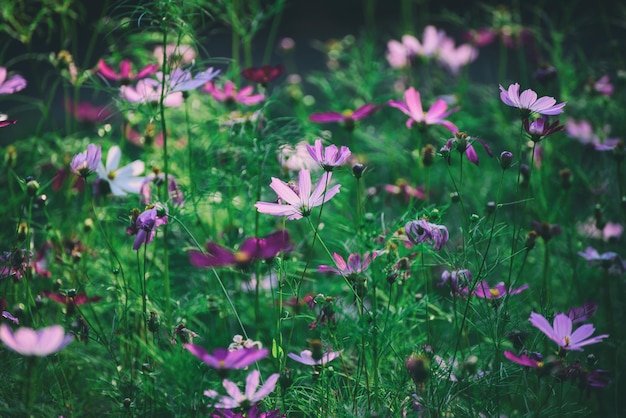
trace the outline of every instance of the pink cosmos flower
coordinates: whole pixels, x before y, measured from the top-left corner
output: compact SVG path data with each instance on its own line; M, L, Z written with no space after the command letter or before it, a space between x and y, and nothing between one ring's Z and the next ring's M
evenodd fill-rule
M409 129L415 121L422 126L433 125L440 125L447 129L452 133L456 133L460 130L451 122L444 119L449 115L457 111L459 107L448 110L448 104L442 99L438 99L426 113L423 110L420 94L414 87L411 87L404 92L404 101L399 100L395 101L392 100L388 102L389 106L394 107L399 109L409 117L406 124Z
M376 258L380 253L378 250L371 253L366 253L362 260L360 255L355 253L349 255L347 263L342 256L336 253L333 253L333 258L337 267L338 268L326 265L320 265L317 271L321 273L333 273L337 275L343 275L348 276L353 275L357 275L367 270L372 260Z
M285 71L285 67L280 64L275 66L265 65L261 67L250 67L245 69L241 71L241 75L248 80L266 86L272 81L281 76Z
M505 286L504 282L497 283L492 289L486 281L481 281L471 293L470 293L468 288L462 290L463 293L468 294L484 299L498 299L503 297L508 294L509 295L515 295L520 293L529 288L528 283L516 289L510 288L507 290Z
M15 93L23 89L27 86L26 80L20 75L13 75L7 79L7 69L4 67L0 67L0 95L6 95Z
M208 366L217 369L242 369L266 357L269 352L267 349L259 349L254 347L250 348L244 348L240 350L229 351L228 349L215 349L211 355L202 346L191 344L186 344L182 346Z
M506 105L519 108L525 118L532 112L545 115L557 115L562 113L566 102L556 104L556 98L546 96L538 98L537 93L530 89L525 90L521 94L519 93L520 87L519 83L513 83L506 91L502 85L500 85L500 98Z
M203 91L210 94L216 101L227 103L239 103L245 105L252 105L257 104L264 100L265 96L262 94L253 95L253 87L249 86L245 87L238 91L236 91L234 83L231 81L226 81L222 89L218 88L211 80L205 84L202 90Z
M455 46L455 42L450 38L446 38L439 44L438 54L437 58L439 63L448 69L451 73L456 75L460 72L461 68L474 61L478 57L478 53L477 49L468 44L463 44L457 47Z
M316 123L331 123L340 122L344 123L345 128L350 131L354 129L355 125L355 121L363 119L378 111L381 108L372 103L368 103L353 111L347 110L341 113L333 111L318 113L314 113L309 116L309 120Z
M567 118L565 126L565 131L566 135L577 140L583 145L590 146L599 151L607 151L615 149L615 148L621 140L617 138L607 138L602 141L595 133L590 122L586 120L582 120L578 121L570 118ZM603 134L608 134L609 129L606 127Z
M520 356L515 355L512 351L505 351L504 355L507 359L516 363L523 366L537 369L543 367L544 363L543 364L543 359L541 355L537 353L533 353L529 356L525 354L523 354Z
M523 119L523 126L526 132L530 135L530 139L534 142L538 142L556 132L563 131L565 126L559 124L559 120L557 120L550 125L548 118L540 117L531 122L526 118Z
M614 87L610 80L609 75L604 75L598 80L594 83L594 87L595 91L602 95L609 97L614 93Z
M145 103L157 103L160 101L161 97L162 86L160 82L154 79L143 79L139 81L135 87L124 85L120 87L120 97L132 103L144 104ZM183 103L183 94L179 91L170 92L166 90L163 105L169 107L177 107Z
M463 34L463 39L468 42L478 47L482 47L486 46L490 44L495 40L497 35L494 30L489 28L483 27L475 30L471 29Z
M405 226L405 232L407 237L413 244L417 244L425 242L430 242L435 250L438 251L447 243L449 236L446 226L430 223L424 219L419 220L415 220L408 222Z
M122 84L129 84L131 81L135 81L143 79L157 72L159 68L157 64L150 64L144 67L135 74L133 72L132 64L130 60L124 60L120 62L119 68L119 72L115 72L103 59L99 59L97 66L97 72L103 77L109 80L118 81Z
M326 171L333 171L333 169L342 165L347 161L351 154L351 152L348 147L342 146L338 149L336 145L332 144L324 148L321 139L317 139L314 146L307 144L307 149L312 158Z
M410 35L404 35L401 40L401 42L394 40L389 41L387 45L387 51L386 58L392 68L403 68L409 66L412 60L417 56L420 51L421 45L417 39Z
M256 260L264 260L274 258L281 252L286 251L290 248L289 239L289 233L285 230L279 230L263 238L258 238L254 237L245 239L236 253L213 242L206 243L206 253L196 250L191 250L188 252L190 263L194 266L200 268L205 268L231 266L237 266L244 267Z
M299 172L299 179L296 191L286 183L277 178L272 178L270 186L277 194L281 202L283 201L287 204L279 203L256 202L255 206L260 213L264 213L276 216L287 216L287 220L296 220L310 215L312 208L319 206L326 202L336 195L339 191L341 185L336 185L328 189L327 187L330 183L332 172L325 172L318 182L312 193L311 190L311 180L309 170L304 169Z
M60 325L54 325L38 330L25 327L19 328L14 334L6 323L0 326L0 340L11 350L25 356L36 356L43 357L57 352L61 350L71 342L73 341L73 336L65 334L64 328Z
M58 303L66 306L66 312L68 316L72 316L75 311L76 307L88 303L101 301L101 297L97 296L88 297L85 293L76 293L76 291L72 289L64 293L55 293L51 291L44 290L42 293L42 296L53 300Z
M101 160L101 147L93 144L89 144L86 151L75 155L70 164L71 169L73 173L82 177L86 177L97 170Z
M577 224L577 230L579 234L585 237L596 239L601 239L607 242L614 239L619 239L622 235L624 231L624 227L620 224L612 222L606 222L603 228L599 229L596 225L596 221L592 216L584 222Z
M213 405L217 408L233 409L244 406L248 406L256 404L272 392L274 391L278 379L280 375L277 373L272 374L257 391L260 381L260 371L254 370L246 377L246 384L245 393L241 392L236 384L228 380L224 379L222 383L229 396L219 395L215 390L205 390L204 395L218 401Z
M307 365L315 366L316 365L324 365L328 363L336 358L340 356L343 350L336 352L328 352L324 353L320 359L314 359L310 350L304 350L298 355L293 353L289 353L288 357L302 364Z
M406 180L402 179L398 179L395 184L386 184L382 186L382 190L389 194L396 196L402 197L404 202L409 203L411 199L417 199L424 200L426 199L425 188L424 186L415 187L409 184Z
M95 105L89 102L80 102L76 103L68 99L65 103L65 108L68 113L72 114L75 119L79 122L95 125L101 123L112 116L112 113L106 105Z
M602 341L602 339L607 338L608 334L600 335L590 338L596 328L591 324L583 324L572 333L572 327L573 321L566 314L560 313L556 315L551 326L544 316L531 311L530 323L537 328L562 348L566 350L583 351L582 347L590 344L594 344Z

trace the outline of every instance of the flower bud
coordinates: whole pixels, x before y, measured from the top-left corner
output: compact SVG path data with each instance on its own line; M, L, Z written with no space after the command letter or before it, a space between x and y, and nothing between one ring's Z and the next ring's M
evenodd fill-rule
M29 176L26 180L26 191L28 196L31 197L35 197L40 187L40 185L34 178Z
M507 151L503 151L500 156L500 165L503 170L509 169L511 165L513 160L513 155L511 152Z
M456 203L460 202L460 197L458 193L459 192L454 192L450 193L450 198L452 202L452 203Z
M17 161L17 157L18 155L16 147L12 145L10 145L6 148L5 157L5 162L8 168L12 168L15 167Z
M429 376L430 370L430 362L429 358L423 355L412 354L405 360L405 366L408 372L416 386L418 386L426 382Z
M492 214L495 212L496 208L496 203L492 201L488 201L486 206L486 210L488 214Z
M29 229L28 225L26 222L22 222L18 225L17 234L17 241L21 241L25 240L28 235Z
M322 360L323 356L323 352L322 341L318 339L312 339L308 341L311 348L312 354L312 358L315 360Z
M530 231L527 235L525 242L525 246L527 250L531 250L535 246L538 235L536 231Z
M353 174L357 179L357 180L361 178L365 170L365 166L363 164L357 163L353 165L352 170Z
M433 166L435 154L435 149L433 145L429 144L426 145L426 146L422 148L421 153L422 151L422 162L425 167Z

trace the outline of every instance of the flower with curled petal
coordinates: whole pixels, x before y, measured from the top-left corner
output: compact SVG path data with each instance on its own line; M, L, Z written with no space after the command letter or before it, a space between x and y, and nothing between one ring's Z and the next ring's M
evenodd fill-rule
M410 242L416 244L427 242L430 242L435 250L438 251L447 243L449 236L446 226L430 223L424 219L420 220L415 220L408 222L405 226L405 232Z
M358 254L350 254L348 257L347 264L342 256L336 253L333 253L333 259L337 267L338 268L326 265L320 265L317 271L321 273L333 273L337 275L343 275L348 276L353 275L357 275L367 270L372 260L376 258L381 253L378 251L373 251L375 252L365 254L363 258Z
M0 340L10 349L22 355L29 356L37 356L44 357L62 350L66 346L73 341L73 336L65 334L64 328L60 325L54 325L37 330L25 327L19 328L13 333L7 324L0 325Z
M501 84L499 87L501 92L500 97L505 104L512 107L517 107L521 112L524 118L528 117L531 113L536 113L546 115L557 115L562 113L566 102L556 104L556 99L552 97L546 96L538 98L537 93L529 88L521 93L519 93L520 87L519 83L513 83L506 90Z
M608 337L608 334L604 334L593 337L591 337L595 330L593 324L586 324L582 325L572 332L573 321L568 315L561 313L557 314L554 319L552 325L541 315L531 311L530 321L532 325L536 327L552 340L565 350L583 351L582 347L588 345L597 343Z
M247 409L256 404L272 392L275 388L278 379L280 375L277 373L272 374L257 391L260 381L260 371L254 370L246 377L246 384L245 393L242 393L236 384L228 380L224 379L222 383L229 396L221 395L213 390L206 390L204 395L218 401L213 405L217 408L233 409L240 407ZM233 353L241 352L242 350L233 351Z

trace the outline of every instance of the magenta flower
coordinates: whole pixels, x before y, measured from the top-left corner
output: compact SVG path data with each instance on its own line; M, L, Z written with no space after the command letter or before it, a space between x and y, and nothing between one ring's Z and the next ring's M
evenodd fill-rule
M14 323L15 324L19 324L19 319L6 310L6 307L7 303L5 299L1 298L0 299L0 317L8 320Z
M380 107L375 105L372 103L368 103L353 111L347 110L341 113L335 111L331 111L319 113L314 113L309 116L309 120L316 123L334 123L339 122L344 123L345 128L350 131L354 129L356 121L366 118L380 109Z
M523 119L523 125L526 132L530 135L530 139L534 142L538 142L543 139L551 135L556 132L563 131L565 126L559 124L559 120L555 121L554 123L550 124L548 118L540 117L531 122L526 118Z
M85 293L78 293L73 289L63 293L55 293L51 291L44 290L41 294L45 297L53 300L58 303L66 306L66 311L67 315L71 316L75 311L76 307L88 303L101 301L101 297L97 296L88 297Z
M422 126L433 125L440 125L447 129L453 133L457 133L459 130L453 123L444 119L450 114L455 112L460 108L456 107L448 111L448 104L442 99L438 99L431 107L428 112L424 112L419 92L411 87L404 92L404 101L399 100L395 101L391 100L388 102L389 106L394 107L399 109L409 117L406 124L409 129L415 121Z
M231 81L226 81L224 85L223 89L218 88L211 80L205 84L202 90L203 91L210 94L217 101L229 104L232 103L239 103L245 105L253 105L259 103L265 99L264 94L253 94L253 87L249 86L245 87L238 91L236 91L234 83Z
M264 213L276 216L287 216L287 220L296 220L310 215L312 208L319 206L326 202L336 195L339 191L341 185L336 185L328 189L329 184L332 176L332 172L325 172L318 182L312 193L311 190L311 180L309 170L304 169L299 172L299 180L296 191L286 183L277 178L272 178L270 186L277 194L281 202L285 200L286 204L280 203L257 202L255 206L260 213Z
M594 87L595 91L602 95L609 97L614 93L614 87L610 80L609 75L604 75L598 80L594 83Z
M241 75L248 80L265 86L274 80L279 77L285 72L285 67L280 64L275 66L265 65L261 67L250 67L245 69L241 71Z
M588 320L595 315L598 307L596 303L592 302L585 302L582 306L573 308L568 311L568 316L572 321L573 324L583 322Z
M382 190L389 194L402 197L404 202L409 203L413 199L426 200L425 187L423 186L415 187L407 183L407 181L403 179L398 179L396 184L386 184L382 186Z
M213 242L206 243L206 253L196 250L190 250L188 253L190 262L193 266L201 268L206 268L230 266L246 266L257 260L264 260L274 258L281 252L286 251L290 248L288 231L284 230L280 230L271 234L264 238L246 238L236 253Z
M150 64L144 67L135 74L133 72L131 60L124 60L120 62L119 68L119 72L116 72L102 59L98 61L97 68L97 72L103 77L109 80L118 81L122 84L128 84L132 81L140 80L150 76L158 71L159 67L157 64Z
M156 228L160 226L168 223L168 217L167 208L161 205L155 205L155 206L143 212L137 217L135 226L136 236L133 246L133 250L138 250L142 245L146 245L152 242L156 234Z
M97 171L99 164L101 161L101 147L93 144L89 144L87 150L74 156L70 164L71 169L73 173L82 177L86 177L90 174Z
M446 226L430 223L424 219L419 220L415 220L408 222L405 226L405 232L408 238L413 244L417 244L425 242L430 242L434 250L439 251L447 243L449 236Z
M509 360L520 365L527 367L534 368L538 369L543 367L544 365L542 356L538 353L533 353L529 356L523 353L521 356L516 356L513 352L509 351L505 351L504 356Z
M342 146L338 149L336 145L333 144L324 148L321 140L317 139L314 146L306 144L307 149L312 158L326 171L333 171L333 169L344 164L350 156L351 152L348 147Z
M17 123L17 120L10 120L8 117L8 115L0 113L0 128L3 128Z
M217 369L242 369L268 356L269 351L266 349L250 348L246 348L239 350L230 351L226 349L215 349L211 355L202 347L193 344L185 344L183 347L210 367Z
M504 282L497 283L492 289L486 281L481 281L471 293L470 293L468 289L463 289L463 293L468 294L475 296L479 298L488 299L497 299L501 298L506 295L515 295L520 293L529 288L528 283L516 289L510 288L507 290L505 286Z
M507 91L501 85L499 86L501 91L500 96L501 100L507 105L513 107L517 107L521 111L523 116L526 117L532 112L545 115L557 115L562 113L566 102L556 104L556 98L546 96L538 98L537 93L530 89L526 90L519 94L520 86L518 82L510 85Z
M456 132L455 137L447 140L446 144L442 147L440 151L444 156L450 165L450 152L453 147L461 154L465 154L468 160L472 163L478 166L479 164L479 158L472 144L476 142L483 146L489 157L493 157L492 151L486 142L479 138L469 137L465 132Z
M531 312L530 320L531 324L537 328L562 348L566 350L583 351L582 347L590 344L594 344L602 341L602 339L607 338L608 334L601 335L590 338L596 328L591 324L583 324L572 333L572 327L573 321L567 315L560 313L555 316L552 327L549 323L543 316L534 312Z
M336 358L340 356L343 350L336 352L328 352L324 353L320 359L314 359L310 350L304 350L298 355L293 353L289 353L288 357L301 364L315 366L324 365L328 363Z
M333 273L337 275L345 275L343 276L357 275L367 270L372 260L376 258L380 253L378 250L371 253L366 253L363 258L358 254L349 254L347 264L342 256L336 253L333 253L333 258L337 267L337 268L326 265L320 265L317 271L321 273Z
M7 324L0 325L0 340L11 350L25 356L36 356L43 357L57 352L61 350L71 342L73 341L73 336L65 334L64 328L60 325L54 325L38 330L25 327L19 328L14 334Z
M223 385L229 396L219 395L215 390L205 390L204 395L213 399L217 399L217 403L213 404L217 408L233 409L244 406L248 406L256 404L272 392L275 388L278 379L280 375L277 373L271 375L257 391L260 381L260 371L254 370L246 377L246 383L245 394L242 394L237 385L234 383L225 379L223 381Z
M4 67L0 67L0 95L6 95L15 93L23 89L27 86L26 80L20 75L13 75L7 78L7 69Z
M79 122L94 125L101 123L113 115L108 109L107 106L95 105L89 102L82 102L76 103L68 99L65 103L65 108L68 113L72 114L75 119Z

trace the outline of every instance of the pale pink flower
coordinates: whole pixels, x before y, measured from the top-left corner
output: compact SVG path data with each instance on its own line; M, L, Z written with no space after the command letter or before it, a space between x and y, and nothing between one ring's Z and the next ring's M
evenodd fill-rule
M447 129L453 133L457 133L459 130L453 123L444 119L449 115L457 111L459 107L448 110L448 104L442 99L438 99L430 108L426 113L423 109L420 94L414 87L411 87L404 92L404 101L399 100L395 101L391 100L387 103L391 106L399 109L409 117L406 124L409 129L415 121L421 125L440 125Z
M546 318L539 314L531 312L530 320L531 324L537 328L562 348L566 350L583 351L582 347L590 344L594 344L602 341L602 339L607 338L608 334L599 335L594 337L591 337L595 330L593 324L586 324L582 325L572 332L573 321L568 315L561 313L557 314L553 321L553 325L550 325Z
M212 81L208 81L202 90L203 91L210 94L216 101L227 103L239 103L245 105L253 105L259 103L265 99L264 94L253 94L253 86L247 86L237 91L233 82L231 81L226 81L222 89L218 88Z
M282 169L291 172L297 172L303 169L314 171L319 170L321 167L310 154L308 150L309 143L302 141L295 145L295 147L288 144L285 144L279 147L278 160Z
M614 87L610 80L609 75L604 75L598 80L594 83L594 87L595 91L602 95L609 97L614 93Z
M20 75L13 75L7 78L7 69L4 67L0 67L0 95L4 95L11 94L15 93L25 88L27 84L26 80Z
M275 388L278 379L280 375L277 373L271 375L257 392L260 381L260 371L254 370L246 377L246 384L245 393L242 393L236 384L228 380L224 379L222 383L229 396L221 395L213 390L205 390L204 395L218 401L213 405L218 408L232 409L243 406L248 406L256 404L272 392Z
M545 115L557 115L562 113L566 102L556 104L556 100L552 97L546 96L538 98L537 93L530 89L526 90L519 94L520 86L518 82L510 85L508 89L504 89L504 87L500 84L500 98L506 105L519 108L526 117L532 112Z
M157 103L161 101L162 83L153 79L143 79L138 81L135 87L124 85L120 87L120 97L132 103L137 103L141 104L146 103ZM163 105L169 107L177 107L183 103L183 95L181 91L170 92L166 90L164 96Z
M324 365L329 362L340 356L343 350L336 352L328 352L324 353L320 359L314 359L311 350L304 350L298 355L293 353L289 353L288 357L302 364L314 366L315 365Z
M65 334L64 328L60 325L54 325L37 330L25 327L19 328L14 334L6 323L0 326L0 340L10 349L22 355L29 356L38 356L43 357L57 352L61 350L71 342L73 341L73 336Z
M340 148L333 144L326 147L323 146L321 139L317 139L314 146L307 144L307 149L312 158L326 171L332 171L333 169L342 165L347 161L351 154L351 152L348 147L344 146Z

